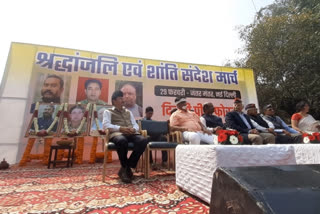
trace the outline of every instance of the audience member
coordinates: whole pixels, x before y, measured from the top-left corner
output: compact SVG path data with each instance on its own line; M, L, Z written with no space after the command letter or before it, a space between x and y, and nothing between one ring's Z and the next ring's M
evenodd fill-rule
M225 118L226 124L227 127L233 129L237 130L243 137L245 145L247 143L256 145L263 144L264 138L262 137L257 129L255 129L248 115L244 114L242 111L244 107L242 103L242 100L238 98L237 97L234 101L234 110L230 112L227 113ZM266 142L270 142L270 140L266 139L265 140Z
M177 108L173 108L170 112L170 116L171 115L176 111L179 110Z
M218 130L222 129L223 127L223 123L221 118L217 116L213 115L214 111L214 107L212 103L208 102L203 104L203 111L204 113L200 118L201 123L210 131L213 133L214 133Z
M270 128L271 125L272 127L272 123L263 119L260 115L258 115L257 109L255 105L256 104L251 103L246 105L245 109L247 112L247 114L250 118L252 124L254 128L258 130L261 133L259 133L262 138L267 140L269 141L265 143L272 144L274 144L276 138L274 137L278 134L275 133L273 128Z
M133 115L131 111L127 110L124 106L123 96L124 96L122 91L115 91L112 95L112 100L113 108L104 111L103 120L103 126L104 130L109 128L110 132L109 139L116 145L117 149L118 156L121 164L121 168L118 173L121 180L126 183L130 183L133 178L133 174L131 168L135 168L140 157L143 153L148 143L147 139L139 134L139 127L135 120ZM128 152L128 143L133 141L134 145L133 151L128 159Z
M202 141L209 144L213 144L213 138L218 136L212 135L202 124L198 115L193 112L187 110L187 105L186 98L184 97L178 97L174 100L178 110L173 113L170 118L170 126L175 128L174 129L179 126L181 132L182 130L183 132L182 134L184 141L190 142L188 143L192 144L200 144L200 141Z
M182 132L186 130L185 128L177 126L174 126L170 124L170 118L169 119L168 121L170 132L178 131ZM173 108L170 112L170 117L171 117L172 114L178 110L177 108Z
M150 106L148 106L145 110L145 118L144 116L143 120L152 120L153 112L154 114L154 109Z
M275 132L279 135L286 136L290 137L288 138L283 138L279 143L287 144L288 143L301 143L302 141L302 137L300 133L292 128L289 127L279 116L275 116L275 112L273 106L270 104L266 105L265 105L263 109L264 114L263 118L271 122L272 124L274 126L269 128L273 128Z
M301 133L301 134L305 132L319 132L320 130L320 122L314 119L312 115L308 114L310 106L308 102L304 101L300 101L300 102L296 104L296 113L292 115L291 120L291 122L292 128Z

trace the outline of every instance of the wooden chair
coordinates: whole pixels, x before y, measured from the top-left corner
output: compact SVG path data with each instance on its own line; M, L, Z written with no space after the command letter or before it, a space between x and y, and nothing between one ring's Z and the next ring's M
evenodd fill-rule
M103 168L102 181L105 182L106 173L106 169L108 161L108 152L111 151L116 151L116 145L112 142L109 141L109 132L107 129L106 132L104 144L104 153ZM141 156L136 169L141 168L141 171L144 171L145 168L143 164L145 162L143 161L145 158L145 151L142 156ZM133 150L134 146L135 145L131 142L129 142L128 145L128 150L131 151ZM141 133L144 137L145 135L145 131L144 130L140 130Z
M92 144L90 153L90 157L89 162L90 164L94 164L95 163L97 158L104 158L104 152L97 152L97 147L99 139L102 139L102 147L104 147L104 144L105 136L101 135L99 136L92 136ZM110 163L112 162L112 151L109 151L107 157L107 162Z
M147 146L145 153L146 153L145 166L146 167L145 172L145 178L149 178L150 176L150 168L151 170L149 158L150 160L150 151L166 150L168 153L168 167L170 171L170 158L171 160L170 153L171 151L175 151L176 146L181 142L181 134L178 132L170 133L169 125L167 121L159 121L145 120L141 120L140 123L141 129L146 130L145 136L150 135L148 136L155 135L166 135L167 137L167 141L150 141ZM175 167L175 154L174 152L172 161L173 171Z

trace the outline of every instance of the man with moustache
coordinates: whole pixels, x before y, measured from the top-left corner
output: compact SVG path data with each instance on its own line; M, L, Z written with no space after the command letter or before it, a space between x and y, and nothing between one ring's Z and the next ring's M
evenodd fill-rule
M110 130L110 134L109 138L116 146L118 155L121 164L121 168L117 174L124 183L131 183L133 178L133 174L131 168L135 168L141 155L142 155L146 147L148 142L147 138L143 137L139 132L139 125L137 124L131 111L130 111L124 107L124 102L123 98L124 96L122 91L115 91L112 95L112 102L113 108L105 110L103 116L103 129L106 130L106 129ZM128 153L128 143L133 141L134 145L133 150L129 158L127 157Z
M128 84L123 85L120 90L123 92L123 97L124 105L127 109L131 111L134 117L142 117L143 115L143 111L142 107L136 104L136 89L132 84L126 83Z
M235 98L234 101L234 110L230 112L227 113L225 117L226 125L229 128L236 130L242 135L244 140L244 144L248 144L259 145L263 144L264 139L263 138L260 134L258 130L254 127L248 115L245 114L241 111L245 108L244 107L240 98Z
M203 104L203 109L204 113L200 118L200 119L202 123L207 129L213 133L214 133L218 130L223 129L224 126L221 118L215 115L214 114L214 107L212 103L211 102L207 102Z
M46 78L43 84L40 93L41 91L42 100L39 102L50 103L61 103L60 97L64 90L64 83L63 79L59 76L54 74L49 74ZM41 126L42 127L46 127L47 124L49 124L49 117L43 116L45 117L39 125L39 129L42 130ZM28 157L28 154L27 149L20 162L19 166L25 165L26 161L26 157ZM50 146L52 142L52 138L46 138L44 143ZM48 161L48 155L46 152L43 157L43 163L47 163ZM36 106L34 102L31 106L30 113L33 113ZM29 138L28 143L29 145L34 143L35 142L35 138ZM53 127L52 131L56 131L57 127L56 128L57 124ZM48 113L44 113L45 116ZM52 115L51 118L52 120ZM40 117L39 120L41 119Z
M48 75L45 80L43 84L40 93L41 91L42 100L39 102L50 103L61 103L60 97L64 90L64 83L63 79L59 76L55 75ZM32 103L31 106L30 113L34 113L33 112L35 108L35 103Z
M299 132L292 128L287 125L280 117L275 115L275 110L272 105L273 104L268 104L263 107L263 114L264 112L263 119L271 123L270 127L271 126L277 134L277 143L283 144L302 143L302 136Z
M55 75L48 75L46 79L43 84L41 91L42 98L42 102L49 103L53 102L54 103L59 103L61 102L60 97L63 92L64 88L64 83L63 79L59 76Z
M247 111L247 115L248 115L254 128L258 130L260 132L260 136L268 141L265 142L269 144L274 144L277 138L277 135L272 127L272 123L268 121L263 119L258 113L258 111L254 103L251 103L246 105L245 110Z
M55 109L54 105L48 105L46 106L45 106L42 117L38 118L38 121L39 131L48 129L52 123L54 119L53 118L54 109ZM56 132L57 128L57 122L54 127L52 129L53 132ZM34 129L34 126L33 123L31 129Z
M183 140L189 142L189 144L195 144L199 145L201 141L202 141L209 144L213 144L214 142L214 137L218 136L214 135L203 126L198 115L191 111L187 110L187 105L186 98L184 97L178 97L174 100L178 110L173 113L170 117L170 127L179 127L182 132Z
M86 97L87 99L80 101L81 104L85 104L92 103L99 105L104 105L107 103L103 101L99 99L99 98L101 94L102 83L99 80L95 79L89 79L85 81L85 91Z

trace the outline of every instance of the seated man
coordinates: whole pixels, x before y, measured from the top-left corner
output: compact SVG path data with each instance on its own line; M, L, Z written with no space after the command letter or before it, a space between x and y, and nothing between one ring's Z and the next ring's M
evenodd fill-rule
M272 123L272 127L276 133L280 136L279 143L287 144L296 143L301 143L302 141L302 135L297 131L287 125L286 124L280 117L276 116L275 117L275 112L271 104L267 104L269 105L264 106L263 110L264 116L262 117L266 120L271 122ZM278 143L278 138L277 141Z
M145 118L144 116L143 120L152 120L153 112L154 111L152 107L150 106L148 106L145 110ZM154 141L167 141L167 138L163 135L151 135L148 140L149 142ZM162 164L165 165L167 161L167 151L161 151L162 153ZM150 150L150 163L153 163L152 153Z
M258 130L254 128L254 127L248 115L244 114L242 111L244 107L242 103L241 99L237 98L234 101L234 111L228 112L226 115L225 119L227 127L233 129L237 130L243 137L244 139L244 143L247 143L256 145L263 144L263 141L268 142L270 142L269 137L270 139L271 135L265 136L261 136Z
M269 140L268 144L275 144L275 137L277 134L275 133L273 128L269 128L272 127L272 123L263 119L260 115L258 115L256 106L252 103L246 105L245 109L247 112L247 114L250 118L251 122L255 129L257 129L260 133L261 136L267 135L271 135L268 137L262 137L264 138L268 140Z
M178 97L174 100L178 110L173 113L170 117L170 127L174 127L176 131L178 126L183 133L182 134L184 141L188 141L191 144L200 144L200 141L202 141L209 144L213 144L213 138L218 136L212 135L202 124L198 115L193 112L187 110L187 105L186 98L184 97Z
M112 103L114 107L105 111L103 117L103 126L104 130L109 128L110 132L109 139L116 145L117 149L118 156L120 160L121 164L121 168L118 174L121 180L126 183L130 183L133 178L133 174L130 168L135 168L140 157L143 153L147 145L147 139L139 134L139 127L134 118L132 113L124 107L123 97L123 93L120 91L115 91L112 95ZM127 157L128 149L128 142L133 142L134 144L133 152L131 154L129 158Z
M214 107L212 103L206 102L205 104L204 102L203 109L204 113L200 118L201 122L207 129L213 133L214 133L218 130L223 128L223 125L222 120L220 117L213 115L214 111Z

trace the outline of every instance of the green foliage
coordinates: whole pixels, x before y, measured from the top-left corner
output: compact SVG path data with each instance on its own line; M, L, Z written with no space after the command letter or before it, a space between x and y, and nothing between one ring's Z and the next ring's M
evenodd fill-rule
M244 65L253 69L255 73L257 90L259 102L261 106L268 103L273 103L278 109L288 113L287 118L295 111L295 104L300 100L306 100L310 102L311 106L311 112L316 118L320 118L320 61L320 4L319 0L278 0L273 4L260 10L257 14L253 23L240 29L240 38L245 41L245 47L243 51L247 54L244 60Z

